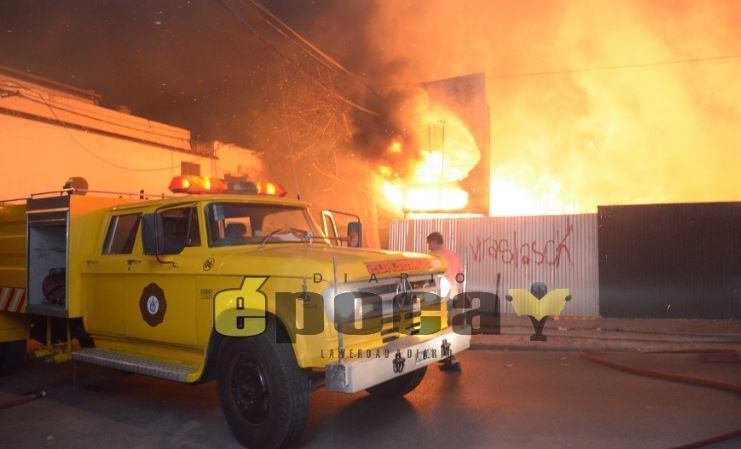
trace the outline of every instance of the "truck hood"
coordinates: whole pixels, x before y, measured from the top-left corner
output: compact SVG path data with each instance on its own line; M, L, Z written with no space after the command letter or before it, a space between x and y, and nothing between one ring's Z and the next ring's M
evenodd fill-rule
M402 272L411 275L443 272L447 266L442 259L427 254L378 250L334 247L322 244L292 244L268 244L261 248L256 246L244 247L223 248L213 254L215 267L219 274L232 275L306 277L311 279L317 275L327 282L333 282L333 257L336 262L338 282L352 282L369 281L373 275L378 279L390 277L398 277Z

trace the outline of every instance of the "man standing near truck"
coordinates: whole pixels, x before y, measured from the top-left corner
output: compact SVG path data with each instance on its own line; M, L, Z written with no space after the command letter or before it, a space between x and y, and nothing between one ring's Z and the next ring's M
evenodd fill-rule
M444 242L442 234L438 232L431 232L426 239L429 253L442 258L446 261L447 265L446 275L450 280L452 285L456 287L451 294L454 295L462 290L463 285L461 281L464 279L462 263L459 257L455 252L444 247ZM452 355L443 361L440 369L444 371L453 372L461 372L461 365L455 355Z

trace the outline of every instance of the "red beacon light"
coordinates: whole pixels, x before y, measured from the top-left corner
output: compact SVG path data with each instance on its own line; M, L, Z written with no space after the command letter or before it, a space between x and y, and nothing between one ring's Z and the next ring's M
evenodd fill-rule
M287 192L279 185L275 183L271 182L260 182L256 184L257 194L262 195L278 196L282 197L286 195Z
M198 194L219 193L227 192L227 186L225 182L219 179L190 175L181 175L173 178L169 185L169 190L174 193Z

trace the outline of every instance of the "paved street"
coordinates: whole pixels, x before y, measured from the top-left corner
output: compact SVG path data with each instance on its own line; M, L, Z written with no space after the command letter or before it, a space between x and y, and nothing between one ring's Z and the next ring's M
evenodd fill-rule
M741 400L729 393L632 376L581 360L576 353L467 351L461 358L464 370L461 375L443 373L433 366L420 388L402 400L376 400L363 393L348 396L319 391L312 395L311 425L301 445L305 448L376 448L380 447L469 448L667 448L732 430L741 423ZM15 394L40 388L47 389L49 397L0 411L0 447L17 449L42 447L173 448L239 447L231 438L219 406L214 382L192 387L96 367L77 365L76 386L72 383L73 366L67 365L46 370L30 369L0 379L0 402L5 402ZM741 364L701 364L694 355L645 355L623 354L610 357L635 366L706 377L732 383L741 379ZM712 448L741 447L741 438Z

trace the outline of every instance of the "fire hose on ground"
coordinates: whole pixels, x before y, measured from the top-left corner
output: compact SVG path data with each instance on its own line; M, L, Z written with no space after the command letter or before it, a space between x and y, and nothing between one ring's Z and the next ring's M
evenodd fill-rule
M25 394L13 399L0 404L0 410L24 404L28 402L38 399L46 397L46 391L42 389L36 392L29 393Z
M580 351L579 355L582 359L624 372L636 375L673 382L705 387L741 395L741 386L712 380L657 371L629 366L618 362L608 360L599 356L612 353L600 353ZM737 351L728 349L696 349L694 350L653 351L641 352L641 354L698 354L701 361L720 363L739 363L739 355ZM741 437L741 427L734 430L698 441L670 448L668 449L692 449L705 447L713 444L717 444L734 438Z
M624 372L636 375L674 382L700 386L741 395L741 386L712 380L657 371L634 367L606 359L599 356L612 353L599 353L580 351L579 355L582 359ZM734 350L712 349L698 349L696 350L656 351L642 352L642 354L698 354L701 361L711 362L730 362L734 363L739 361L739 354ZM735 430L683 445L673 447L668 449L693 449L705 447L712 444L717 444L734 438L741 437L741 428ZM0 410L20 405L46 396L46 390L40 390L0 404Z

